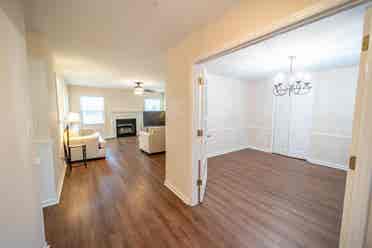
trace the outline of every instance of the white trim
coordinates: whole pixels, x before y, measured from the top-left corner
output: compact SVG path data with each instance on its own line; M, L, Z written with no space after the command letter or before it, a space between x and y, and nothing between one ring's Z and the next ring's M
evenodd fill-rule
M208 158L214 157L222 155L229 153L240 151L246 149L250 147L247 146L241 146L237 147L221 151L217 151L209 153L207 155Z
M332 137L339 138L348 139L352 139L352 136L343 135L335 134L320 132L311 132L311 136L323 136Z
M64 165L62 173L62 178L59 184L57 198L57 204L59 204L63 188L66 172L67 166L64 162Z
M42 201L42 208L44 208L56 205L59 203L58 200L58 198L52 198Z
M53 144L53 140L49 138L43 138L45 139L41 138L42 139L35 138L37 139L33 139L32 142L34 145L47 144Z
M55 197L42 201L42 208L49 207L49 206L58 205L60 202L60 200L63 188L65 177L67 167L65 163L64 166L62 173L62 178L59 183L58 190L57 188L57 193L56 197Z
M247 148L247 149L251 149L267 153L272 153L271 149L269 148L265 149L267 148L261 148L249 145Z
M234 152L243 151L241 150L250 149L255 150L267 153L271 153L270 149L261 148L249 145L245 145L237 147L234 148L221 151L213 152L212 153L208 153L207 157L209 158L218 156Z
M262 130L267 133L272 132L272 128L268 127L253 126L249 126L245 128L241 128L244 129L258 129Z
M193 205L191 199L187 197L182 193L178 190L177 189L173 184L166 180L164 183L164 186L168 188L171 191L187 205L190 206L194 206L194 203Z
M305 159L310 163L324 166L328 167L345 171L348 171L347 165L343 165L335 163L324 161L314 159L310 158Z
M226 154L243 150L247 149L251 149L267 153L272 153L272 151L270 151L270 149L261 148L253 146L251 146L247 145L249 146L244 146L233 149L225 150L227 151L216 152L208 154L208 158L209 158ZM324 166L328 167L345 171L348 171L348 169L347 165L338 164L336 163L318 160L317 159L307 158L306 161L313 164Z

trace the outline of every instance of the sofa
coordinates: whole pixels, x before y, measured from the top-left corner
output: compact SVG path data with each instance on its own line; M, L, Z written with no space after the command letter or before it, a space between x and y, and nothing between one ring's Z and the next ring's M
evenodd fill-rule
M164 152L165 150L165 126L160 126L158 127L148 127L140 131L139 138L139 149L149 154Z
M82 129L77 133L71 132L69 142L70 140L70 145L86 144L87 159L94 159L105 158L105 140L101 137L100 133L92 129ZM71 161L74 162L83 160L82 150L78 148L72 148L71 151Z

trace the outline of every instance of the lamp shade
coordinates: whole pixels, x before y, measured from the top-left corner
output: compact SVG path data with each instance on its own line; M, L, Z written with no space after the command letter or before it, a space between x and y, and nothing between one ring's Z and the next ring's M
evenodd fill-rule
M79 113L69 112L65 119L65 122L70 124L75 123L80 123L80 115Z

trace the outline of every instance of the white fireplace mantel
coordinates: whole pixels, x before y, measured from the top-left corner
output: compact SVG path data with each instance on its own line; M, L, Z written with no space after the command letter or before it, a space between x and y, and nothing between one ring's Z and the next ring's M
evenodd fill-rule
M111 112L111 119L112 131L111 138L116 138L116 120L121 119L136 119L137 132L137 136L138 135L143 126L143 111L115 111Z

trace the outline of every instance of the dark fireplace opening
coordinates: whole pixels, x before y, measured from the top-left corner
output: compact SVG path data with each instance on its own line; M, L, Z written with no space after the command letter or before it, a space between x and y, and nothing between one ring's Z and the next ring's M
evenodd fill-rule
M116 122L116 127L117 137L125 137L136 136L137 134L136 119L117 119Z

